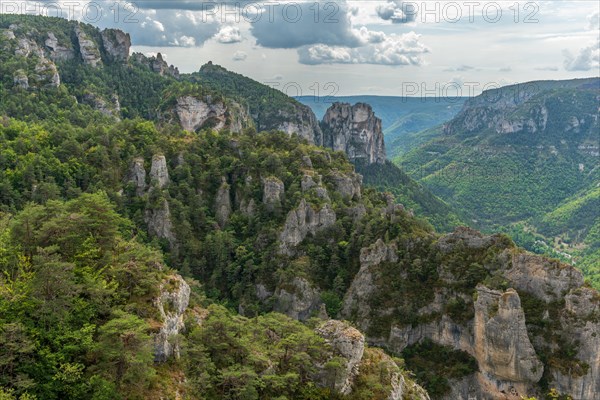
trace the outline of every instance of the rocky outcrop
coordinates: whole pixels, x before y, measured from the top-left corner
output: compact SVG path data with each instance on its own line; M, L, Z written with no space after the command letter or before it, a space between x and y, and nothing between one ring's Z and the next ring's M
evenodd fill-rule
M230 193L230 187L226 181L223 177L222 182L220 187L217 192L215 200L215 213L216 219L220 227L224 227L227 223L232 212L232 207Z
M82 60L85 64L95 68L103 64L102 63L100 52L95 42L91 39L89 37L82 28L80 24L75 27L75 32L77 40L79 46L79 50Z
M26 57L35 56L39 58L44 58L44 53L43 51L34 40L27 37L16 37L16 46L15 55L17 56Z
M509 289L504 293L478 285L477 290L477 298L475 302L474 339L475 337L474 355L478 362L480 371L496 384L498 390L508 390L512 387L521 395L527 394L529 385L535 383L541 379L544 368L535 351L528 336L524 312L521 306L520 297L514 289Z
M127 63L129 59L130 55L131 39L129 34L117 29L104 29L101 34L104 49L109 60L115 62Z
M362 359L365 348L365 337L356 329L344 322L335 320L329 320L320 326L315 330L317 334L324 338L326 342L332 347L334 356L341 358L343 362L338 371L333 374L324 371L324 377L321 379L325 381L323 385L331 388L335 391L344 395L350 394L352 390L352 386L359 373L359 365Z
M330 197L326 188L322 186L322 179L321 175L306 173L302 176L301 185L301 190L304 192L314 191L316 196L326 201L330 201Z
M290 255L294 253L294 248L304 240L309 233L314 234L336 223L336 215L329 204L325 204L320 210L316 210L303 198L296 209L289 212L287 216L283 231L280 235L280 253Z
M53 62L49 60L44 58L40 58L34 70L34 73L30 77L30 83L32 81L36 83L36 86L43 87L47 87L54 88L60 86L61 82L57 67Z
M168 200L164 198L159 201L158 206L151 207L147 207L145 213L145 221L150 235L168 241L171 248L176 248L176 239L173 228Z
M323 138L322 146L335 150L345 152L351 161L367 164L385 164L386 156L381 120L376 117L370 105L363 103L358 103L353 106L346 103L334 103L324 115L322 124Z
M277 118L281 121L277 126L270 128L285 132L289 135L295 134L307 140L311 143L315 143L321 146L322 140L322 132L318 122L313 112L306 106L299 104L295 104L292 112L279 109Z
M155 56L147 57L141 53L134 53L131 57L135 62L157 73L162 76L170 76L174 78L179 78L179 70L174 66L167 63L164 59L161 53L159 53Z
M514 287L519 290L533 294L537 297L547 302L554 300L560 299L572 289L583 286L584 280L581 271L556 261L549 260L545 258L526 253L515 253L512 257L512 268L504 273Z
M553 379L552 385L561 393L569 393L575 400L593 399L600 398L600 294L594 289L584 286L571 290L565 297L565 311L561 317L561 325L564 331L563 335L578 344L576 358L587 366L587 372L583 373L576 371L569 372L554 366L550 366L550 373Z
M215 101L210 95L200 98L193 96L185 96L178 98L174 111L183 129L192 132L204 128L211 128L216 130L227 129L233 132L241 132L241 130L249 125L249 118L243 108L236 103L232 102L226 105L222 100Z
M336 191L341 194L344 199L349 200L358 200L361 198L362 176L358 174L353 172L349 173L342 173L335 171L328 178L334 186Z
M165 155L155 155L152 157L152 161L150 173L150 177L152 184L155 184L158 189L163 189L169 182L169 175Z
M138 196L144 195L146 188L146 172L144 166L144 159L140 157L134 159L129 169L127 180L133 184L135 188L136 194Z
M304 278L300 277L296 277L290 282L281 283L274 293L274 303L273 310L287 315L290 317L301 321L305 321L318 312L322 304L319 290Z
M262 179L263 189L263 202L266 206L267 210L272 211L281 205L285 191L284 183L279 179L273 176Z
M370 305L370 297L377 288L375 281L375 272L371 268L385 262L396 262L398 259L397 252L397 248L395 243L386 244L382 239L378 239L374 244L367 248L362 248L360 255L360 268L345 296L341 313L342 317L354 320L362 331L367 331L371 323L372 311Z
M64 44L60 43L53 32L48 32L47 38L45 42L45 46L49 51L49 58L56 62L61 62L68 61L74 59L75 55L73 50L70 46L68 47Z
M367 348L359 366L360 373L363 374L366 370L371 369L375 366L385 382L389 382L391 389L386 400L404 400L408 399L415 400L430 400L429 394L420 386L411 379L409 373L403 372L392 358L380 349L372 348Z
M172 357L179 358L180 354L180 348L177 336L184 330L184 314L188 306L190 298L190 287L182 277L178 275L171 275L166 278L160 287L160 295L154 302L159 312L161 319L161 325L159 331L155 336L154 340L155 344L155 349L154 353L156 362L164 362Z

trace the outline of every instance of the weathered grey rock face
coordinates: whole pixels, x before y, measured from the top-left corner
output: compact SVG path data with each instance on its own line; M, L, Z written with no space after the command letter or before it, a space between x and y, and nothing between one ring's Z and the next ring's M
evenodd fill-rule
M149 234L158 238L167 240L172 248L176 247L176 238L173 229L169 205L167 200L163 199L159 207L153 208L146 208L145 217L145 221L147 225Z
M53 32L48 32L47 38L45 42L45 45L49 51L50 57L53 61L66 61L74 59L75 54L72 48L66 46L60 43Z
M53 62L49 60L44 58L40 58L35 68L34 73L31 77L31 80L35 82L37 86L54 87L59 87L61 82L59 73L56 66Z
M103 64L101 59L100 52L95 42L91 39L88 36L81 27L80 25L75 27L75 32L79 46L81 57L84 63L93 67L97 67Z
M558 368L550 368L550 372L554 380L552 384L560 393L568 393L576 400L593 399L600 398L600 296L596 290L588 287L580 287L569 292L565 297L565 307L566 311L561 317L561 325L565 331L565 335L579 344L576 357L589 366L587 373L581 376L570 376L563 373Z
M302 178L301 183L301 191L306 192L313 190L318 197L327 201L331 200L330 199L328 192L326 188L322 186L322 177L319 175L314 175L307 173L305 173Z
M367 331L371 323L372 312L369 301L371 296L377 288L375 284L375 274L371 268L384 262L395 262L398 260L396 243L385 244L380 238L374 244L367 248L361 248L360 263L361 266L345 296L341 313L344 318L351 318L353 315L360 330Z
M133 183L136 189L136 195L141 196L145 193L146 185L146 172L144 166L144 159L139 157L134 159L130 167L127 179L128 181Z
M276 207L280 206L284 196L285 191L284 184L280 179L271 176L263 179L262 181L263 187L263 202L269 211L273 211Z
M362 175L355 173L335 173L328 177L329 180L331 180L337 192L341 194L344 199L353 199L357 200L361 197Z
M308 320L312 315L317 313L322 304L319 290L312 285L306 279L299 277L295 277L291 282L282 284L276 289L274 296L275 301L274 306L274 310L287 315L292 318L302 321Z
M222 183L217 193L215 200L215 213L217 221L220 227L224 227L227 223L232 212L232 207L230 193L230 187L226 181L223 177Z
M121 62L126 63L128 60L130 55L131 39L129 34L117 29L106 29L101 32L104 50L111 61Z
M165 155L154 155L152 159L151 169L150 174L151 181L156 183L156 187L159 189L163 189L169 182L169 175Z
M535 255L524 253L517 253L512 258L512 268L504 274L509 279L516 289L531 293L547 302L560 298L566 294L569 290L583 286L584 281L582 273L577 269L564 265L557 261L552 261Z
M201 128L209 127L216 130L227 129L233 132L241 132L244 127L249 126L249 118L245 110L236 103L233 102L226 106L222 101L214 101L210 96L206 96L199 98L192 96L184 96L177 99L177 103L174 110L183 129L193 132Z
M337 392L346 395L351 394L353 382L359 373L359 365L362 359L365 348L365 337L356 329L344 322L335 320L329 320L317 328L315 332L322 337L333 349L334 355L340 357L344 360L345 364L341 372L337 374L334 382L324 382L323 386L327 386L331 387Z
M504 293L478 285L477 290L477 299L475 303L475 345L474 352L481 371L490 377L492 381L507 381L509 386L519 383L536 383L541 379L544 368L535 351L529 339L525 323L525 316L521 304L519 296L515 290L509 289ZM524 396L527 392L521 392Z
M16 49L15 51L15 55L24 57L35 56L41 58L45 57L43 51L34 40L27 37L16 37L17 43Z
M190 297L190 287L180 275L171 275L161 284L159 297L154 302L159 311L162 320L162 324L159 331L155 337L155 361L160 362L164 362L172 357L179 358L180 354L180 350L179 343L176 336L182 332L184 328L184 314L188 306Z
M388 371L389 375L388 379L392 388L386 400L403 400L407 399L418 400L431 400L427 391L413 381L409 379L403 374L401 370L391 357L381 351L379 353L381 357L379 364L382 368L384 370ZM359 371L362 367L362 362L359 368Z
M294 248L303 241L308 234L314 234L321 230L331 226L336 223L336 215L330 205L326 204L318 211L314 210L311 205L302 199L297 209L290 211L287 216L283 231L280 235L280 253L290 255L294 253Z
M385 163L386 154L381 120L375 116L370 104L358 103L353 106L346 103L334 103L325 113L322 124L323 134L323 146L338 151L344 151L352 162L360 162L368 164Z

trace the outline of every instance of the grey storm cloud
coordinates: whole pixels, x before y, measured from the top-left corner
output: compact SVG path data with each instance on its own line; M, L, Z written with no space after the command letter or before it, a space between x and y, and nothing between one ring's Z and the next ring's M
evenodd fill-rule
M353 47L361 45L361 39L352 28L350 19L351 13L345 1L335 2L321 1L317 2L283 4L269 10L273 18L262 17L252 24L251 30L256 39L257 44L269 48L296 48L307 45L320 44ZM314 11L318 8L318 12Z
M400 0L388 0L387 4L377 6L377 14L381 19L395 23L407 23L415 21L417 14L414 4Z

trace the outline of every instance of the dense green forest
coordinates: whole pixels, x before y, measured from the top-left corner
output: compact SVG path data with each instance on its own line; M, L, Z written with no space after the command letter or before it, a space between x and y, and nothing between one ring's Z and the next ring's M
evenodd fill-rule
M510 288L506 272L517 258L527 256L504 234L485 236L463 227L448 235L438 235L431 224L448 230L461 222L448 207L389 163L374 171L357 167L375 187L364 187L346 155L315 146L305 138L268 128L283 121L276 111L304 112L298 103L279 92L270 103L271 89L210 64L190 76L177 77L152 70L141 56L125 62L112 62L103 48L97 50L103 66L86 65L80 58L51 62L41 44L51 30L78 55L73 29L79 27L99 44L99 31L87 25L56 19L16 16L0 20L0 294L0 400L62 399L328 399L385 400L402 388L402 399L428 399L419 382L437 399L449 395L452 381L478 372L476 357L424 339L395 354L383 337L395 328L406 329L444 319L467 326L473 321L479 285L501 292ZM577 350L583 345L562 332L561 304L549 302L522 291L528 334L544 336L534 343L546 366L578 378L590 370ZM217 99L249 109L251 119L237 132L206 127L186 132L172 116L174 103L180 96ZM590 212L597 193L591 192L546 217L548 231ZM348 293L356 289L356 276L369 272L374 294L356 307L345 307ZM573 275L575 295L590 293L589 303L598 302L598 294L577 281L578 272L563 264L539 258L550 272L562 271ZM391 195L380 192L390 176L401 207ZM364 345L364 337L379 339L382 349ZM28 55L10 31L29 41ZM347 322L330 320L343 317L366 329L361 333ZM549 389L553 376L547 371L541 389ZM577 320L597 321L594 311ZM432 224L420 218L418 212L430 213ZM594 239L599 233L594 227L586 235ZM359 319L360 307L371 313ZM428 309L441 299L441 309Z

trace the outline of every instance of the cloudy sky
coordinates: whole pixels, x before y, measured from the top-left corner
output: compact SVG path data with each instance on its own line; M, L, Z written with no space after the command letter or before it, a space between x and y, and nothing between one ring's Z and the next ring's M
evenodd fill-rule
M301 1L205 0L139 1L127 2L101 0L91 1L63 0L42 3L0 0L0 12L34 13L57 15L57 4L63 16L88 22L101 27L116 27L131 33L134 51L149 53L160 52L183 72L193 72L209 61L284 90L291 95L342 95L365 94L377 95L476 94L485 88L540 79L564 79L599 75L599 3L595 1L417 1L383 0L379 1L321 0Z

